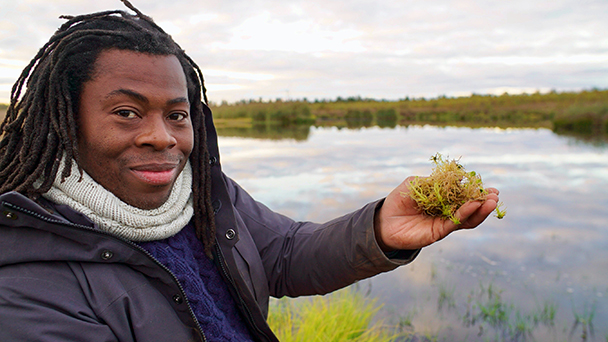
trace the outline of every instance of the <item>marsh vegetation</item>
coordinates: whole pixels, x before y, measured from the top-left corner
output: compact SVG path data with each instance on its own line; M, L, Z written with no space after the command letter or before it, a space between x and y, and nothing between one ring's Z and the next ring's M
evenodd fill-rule
M303 298L292 300L288 299L272 300L268 322L282 342L311 341L338 342L345 341L373 342L492 341L514 342L519 341L537 341L538 332L542 330L543 336L540 340L544 341L549 338L556 341L568 340L573 341L593 341L595 337L594 330L594 318L597 302L590 305L585 304L582 312L573 311L571 315L572 326L567 322L560 322L557 318L561 310L557 302L549 298L536 301L532 307L526 308L506 298L508 291L495 286L492 282L486 283L480 282L477 286L464 293L457 292L455 286L450 286L436 278L431 281L432 294L428 301L436 300L437 313L442 317L450 314L460 326L473 332L462 339L453 334L455 326L439 326L427 331L417 331L412 320L418 313L414 305L407 314L400 316L392 312L386 312L376 298L372 298L358 285L328 295Z
M473 171L466 171L460 160L444 158L439 152L430 158L434 166L429 176L425 177L416 176L409 184L409 193L402 193L401 196L408 196L412 198L420 211L431 217L439 217L445 220L450 220L455 224L460 224L460 221L455 216L456 211L464 204L469 201L485 201L488 193L485 189L480 175ZM503 219L506 211L499 206L496 210L496 217Z
M504 94L500 96L488 95L476 95L453 98L442 96L432 99L413 99L407 98L396 101L377 100L358 97L340 98L333 100L300 100L284 101L280 99L267 102L256 100L242 101L232 104L211 105L215 117L224 120L238 120L241 131L232 131L222 128L227 135L250 133L259 135L265 132L287 131L288 137L290 130L284 128L297 125L321 127L330 126L349 128L359 128L375 126L392 128L400 126L429 124L439 126L549 128L560 134L569 135L595 142L608 141L608 90L595 89L578 92L557 92L514 95ZM303 134L293 136L301 139Z

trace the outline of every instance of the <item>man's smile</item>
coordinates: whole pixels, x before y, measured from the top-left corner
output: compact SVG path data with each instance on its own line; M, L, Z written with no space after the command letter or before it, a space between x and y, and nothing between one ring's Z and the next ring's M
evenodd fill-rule
M130 168L133 174L141 180L151 185L166 185L171 184L176 177L177 177L177 173L179 164L175 163L164 163L162 164L153 164L139 165L135 167Z

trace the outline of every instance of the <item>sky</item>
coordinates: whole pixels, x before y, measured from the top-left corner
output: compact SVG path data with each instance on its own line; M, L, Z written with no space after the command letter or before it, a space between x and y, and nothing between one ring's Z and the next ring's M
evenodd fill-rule
M471 94L512 94L555 91L578 91L595 88L608 89L608 0L515 0L507 1L427 0L226 0L222 1L192 0L153 1L133 0L133 4L171 34L203 71L210 101L217 103L253 99L334 99L339 96L395 100L407 97L467 96ZM113 9L126 9L119 0L0 0L0 102L8 102L11 87L24 67L64 20L57 18L63 14L75 15Z

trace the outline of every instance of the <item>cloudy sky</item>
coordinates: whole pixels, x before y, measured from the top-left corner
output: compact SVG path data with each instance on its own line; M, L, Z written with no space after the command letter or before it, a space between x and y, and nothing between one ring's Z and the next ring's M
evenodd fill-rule
M473 93L488 94L514 93L555 90L568 91L608 87L608 0L521 0L499 1L445 0L434 1L412 0L231 0L220 1L190 0L152 1L132 0L134 4L169 32L199 65L205 75L210 100L216 102L224 100L289 98L334 99L338 96L357 96L395 100L406 97L462 96ZM24 66L63 21L57 18L62 14L79 14L124 7L119 0L0 0L0 102L7 102L11 86Z

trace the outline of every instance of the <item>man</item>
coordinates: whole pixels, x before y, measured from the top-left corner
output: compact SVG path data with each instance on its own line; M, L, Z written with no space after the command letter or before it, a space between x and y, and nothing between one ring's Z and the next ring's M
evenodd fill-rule
M465 203L456 214L462 225L426 216L417 211L413 202L399 193L407 191L407 180L382 200L324 224L297 222L274 212L257 202L221 171L216 136L200 70L175 42L146 16L123 0L137 15L114 11L72 17L59 29L26 68L13 89L0 148L0 341L276 341L266 322L269 296L295 296L326 293L410 262L421 248L442 239L454 230L476 227L493 211L498 200L498 191L490 188L487 201Z

